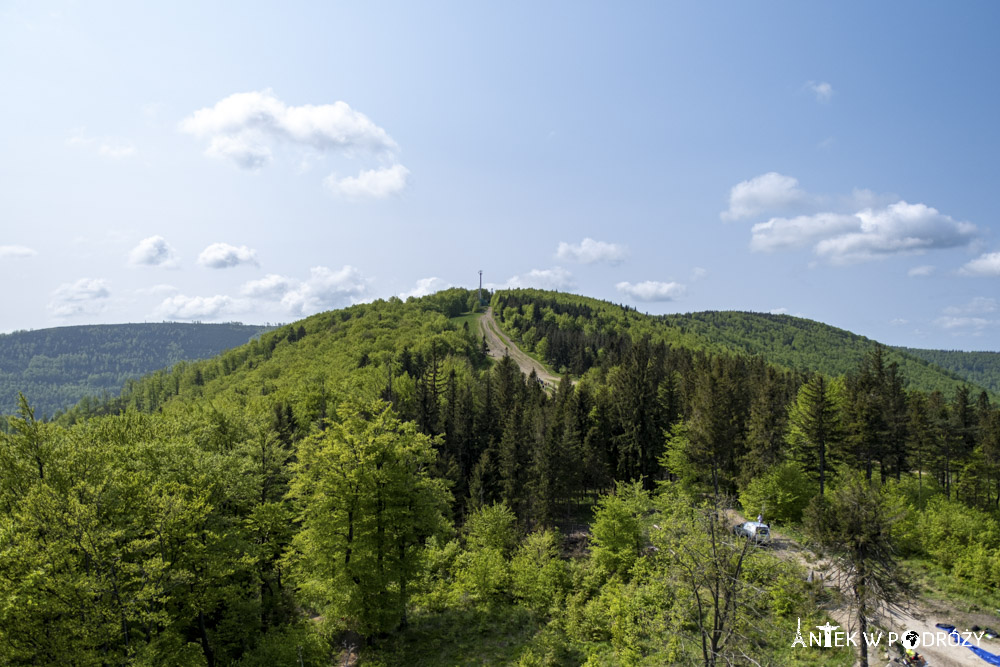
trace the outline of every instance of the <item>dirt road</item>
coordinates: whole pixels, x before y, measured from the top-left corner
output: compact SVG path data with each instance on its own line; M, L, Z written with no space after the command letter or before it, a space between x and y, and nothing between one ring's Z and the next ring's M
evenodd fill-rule
M932 635L944 631L935 627L935 623L942 622L955 625L959 632L963 632L975 624L983 624L983 620L923 599L909 600L907 609L891 613L879 621L881 627L901 635L911 630ZM842 589L835 564L828 559L819 558L790 538L772 530L772 551L780 558L800 563L815 578L821 579L826 586ZM927 667L984 667L988 664L965 647L957 646L922 646L916 649L927 661ZM826 609L833 621L849 632L857 631L857 622L849 617L848 608L842 606ZM869 650L869 664L873 666L887 664L884 654L885 639L878 648ZM1000 652L1000 642L983 638L977 645L990 652ZM896 651L890 651L890 658L897 655ZM738 514L732 513L741 521Z
M546 388L555 388L561 379L550 372L541 364L523 352L501 331L494 318L491 306L478 320L481 333L485 336L488 348L488 356L499 359L508 354L516 362L523 373L528 377L533 370Z

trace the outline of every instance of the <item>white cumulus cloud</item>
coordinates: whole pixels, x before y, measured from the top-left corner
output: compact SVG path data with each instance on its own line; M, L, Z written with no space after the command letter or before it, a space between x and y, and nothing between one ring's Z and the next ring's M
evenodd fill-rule
M162 296L175 293L179 291L177 287L167 284L157 284L152 286L143 288L139 288L135 290L135 294L157 296Z
M288 105L276 97L271 90L233 94L208 107L196 111L179 123L181 131L207 141L206 156L230 160L243 169L259 169L271 161L276 151L284 148L295 149L311 154L328 154L352 159L365 156L387 162L392 166L361 170L357 176L338 179L333 176L327 179L327 186L350 197L384 197L405 187L408 170L395 162L399 147L386 131L342 100L327 104Z
M450 283L438 277L428 277L419 279L413 289L399 294L399 297L404 300L413 297L422 297L436 292L451 287Z
M941 328L957 333L970 333L973 335L981 335L985 330L997 326L998 321L980 317L954 316L943 316L935 319L934 324Z
M816 100L821 103L828 103L831 99L835 91L829 82L821 81L808 81L805 85L806 89L810 91L814 95Z
M291 313L303 316L326 310L347 306L364 296L368 288L368 282L357 268L346 265L336 272L324 266L312 267L309 278L297 284L282 297L281 303Z
M246 282L241 288L241 294L248 297L270 300L279 300L288 292L293 289L298 285L298 281L278 274L268 274L263 278Z
M111 293L108 281L102 279L82 278L72 283L63 283L52 292L52 298L47 308L55 315L61 317L67 317L80 314L99 312L103 310Z
M935 272L935 267L931 265L919 265L908 270L907 275L910 277L926 277L931 275Z
M397 193L405 188L410 171L399 163L390 167L362 171L355 177L338 178L335 174L330 175L324 182L328 189L335 193L352 199L371 198L381 199Z
M765 222L755 224L752 228L751 247L752 251L767 252L797 248L809 245L823 239L853 231L859 228L859 221L855 216L832 213L821 213L814 215L806 215L793 218L773 218Z
M769 172L732 186L730 193L728 210L720 213L722 220L731 221L752 217L768 211L785 211L808 203L811 198L806 192L799 188L798 179L775 172Z
M995 298L983 297L976 297L967 303L955 306L946 307L942 312L946 315L961 315L984 314L992 313L998 311L998 303Z
M634 284L624 281L616 284L618 291L636 300L653 302L658 301L672 301L684 295L686 289L683 284L674 282L646 281Z
M992 253L986 253L975 259L968 262L960 269L960 273L967 275L974 276L995 277L1000 276L1000 252L994 252Z
M25 258L34 256L38 254L37 251L29 247L18 245L0 245L0 258Z
M128 257L128 263L132 266L148 266L164 268L175 268L180 264L175 251L162 236L156 235L144 239L131 250Z
M614 265L619 264L627 257L627 248L622 245L600 241L587 237L578 244L572 244L565 242L559 242L555 257L560 260L589 264L600 262L604 262Z
M947 307L943 309L942 316L933 321L936 326L958 336L968 335L975 336L981 336L988 331L1000 328L1000 319L997 319L995 314L1000 310L1000 304L995 297L975 297L966 303Z
M202 251L198 258L198 264L204 267L218 269L228 268L243 264L257 265L256 251L246 246L234 246L227 243L220 242L211 244Z
M211 320L238 310L235 300L226 295L199 296L176 295L165 299L156 310L157 315L167 320Z
M562 290L572 288L575 284L572 274L568 271L560 267L556 267L549 269L534 269L524 274L515 275L508 279L505 288L533 288L553 290Z
M901 201L880 209L866 209L853 214L821 213L793 218L775 218L752 227L751 250L768 252L812 245L815 253L834 264L846 264L900 254L917 254L936 249L944 249L965 246L973 241L978 230L974 224L957 221L931 207Z

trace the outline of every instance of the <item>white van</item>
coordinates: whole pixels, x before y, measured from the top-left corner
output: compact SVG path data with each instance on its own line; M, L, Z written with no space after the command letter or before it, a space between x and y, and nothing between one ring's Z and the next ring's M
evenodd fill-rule
M733 529L733 533L738 536L753 540L758 544L764 545L771 543L771 536L769 526L765 523L754 521L749 521L744 523L736 525Z

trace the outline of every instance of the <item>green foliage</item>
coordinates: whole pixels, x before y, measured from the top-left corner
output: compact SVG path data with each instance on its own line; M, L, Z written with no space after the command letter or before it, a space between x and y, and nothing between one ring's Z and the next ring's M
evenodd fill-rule
M911 594L909 579L899 560L901 521L904 511L897 496L877 483L867 480L861 472L843 473L838 484L831 493L816 496L807 510L807 526L818 543L835 555L852 612L859 621L859 631L865 633L870 622L877 618L880 613L899 604ZM859 643L862 665L867 664L867 644Z
M517 544L517 520L515 515L505 503L497 503L481 508L470 515L466 522L467 542L471 550L494 549L506 558Z
M568 583L567 566L559 557L560 538L557 532L550 530L531 533L527 536L518 549L511 562L511 577L512 591L516 599L522 600L527 607L538 613L545 613L554 605L559 603L564 595Z
M235 664L239 667L271 667L277 665L300 665L314 667L330 664L330 648L325 638L320 635L314 622L300 622L299 623L270 629L259 641L254 649L247 653Z
M918 512L912 510L902 525L905 530L902 537L910 552L928 556L947 571L954 571L957 576L974 579L987 586L995 587L1000 586L1000 580L994 577L976 579L975 572L980 566L975 562L983 559L996 557L1000 543L1000 525L995 517L986 512L969 507L962 503L937 495L928 501L924 510Z
M784 462L758 477L754 478L740 494L740 502L746 515L750 517L763 514L766 522L781 522L796 523L801 520L802 514L811 499L818 491L818 486L805 475L798 464L794 462Z
M510 555L517 544L516 516L503 502L479 508L469 516L466 524L468 549L460 555L456 563L458 585L462 591L482 602L491 604L510 595L511 573Z
M294 537L293 573L303 597L323 613L329 623L356 631L366 636L393 629L405 618L411 582L415 577L424 540L446 529L443 513L450 499L441 481L431 478L427 471L435 456L428 436L418 433L412 423L400 422L382 402L362 406L346 404L338 411L339 422L332 423L327 430L303 441L298 450L297 475L290 489L300 508L301 531Z
M793 520L813 487L785 453L815 443L815 430L802 420L801 385L823 377L785 370L694 333L690 326L582 297L531 290L497 292L492 306L506 331L582 379L547 393L508 359L487 360L467 311L474 292L453 290L418 299L378 301L307 318L209 360L179 364L128 384L121 398L81 403L53 424L37 420L25 400L0 439L0 662L12 664L100 663L171 664L296 664L329 664L336 633L352 628L372 640L362 653L367 664L709 664L749 656L763 664L796 664L785 650L789 619L814 614L816 591L804 584L801 571L730 535L722 500L739 489L750 513ZM902 393L898 368L870 363L845 380L825 378L835 399L826 416L849 436L836 453L849 463L863 462L857 443L893 442L865 450L875 480L899 472L902 482L884 484L888 505L913 505L898 526L916 556L945 563L955 578L996 576L996 537L977 543L973 527L991 521L1000 469L1000 416L984 397ZM938 506L931 477L939 478L955 506ZM947 514L974 505L983 510L947 525ZM947 544L932 548L919 541L924 532ZM913 487L908 470L926 471ZM579 527L595 505L589 532Z
M614 494L602 497L595 510L591 533L591 553L595 569L607 576L616 575L626 577L638 559L645 543L646 523L644 518L651 505L649 493L643 489L641 482L619 483Z

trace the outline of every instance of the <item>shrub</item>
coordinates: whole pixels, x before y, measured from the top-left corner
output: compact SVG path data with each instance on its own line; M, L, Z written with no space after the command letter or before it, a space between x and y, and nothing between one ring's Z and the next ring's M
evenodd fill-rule
M777 522L801 522L803 512L810 500L818 491L818 486L806 476L797 463L787 462L773 467L767 472L753 479L740 494L740 502L748 517L763 513L766 520Z

